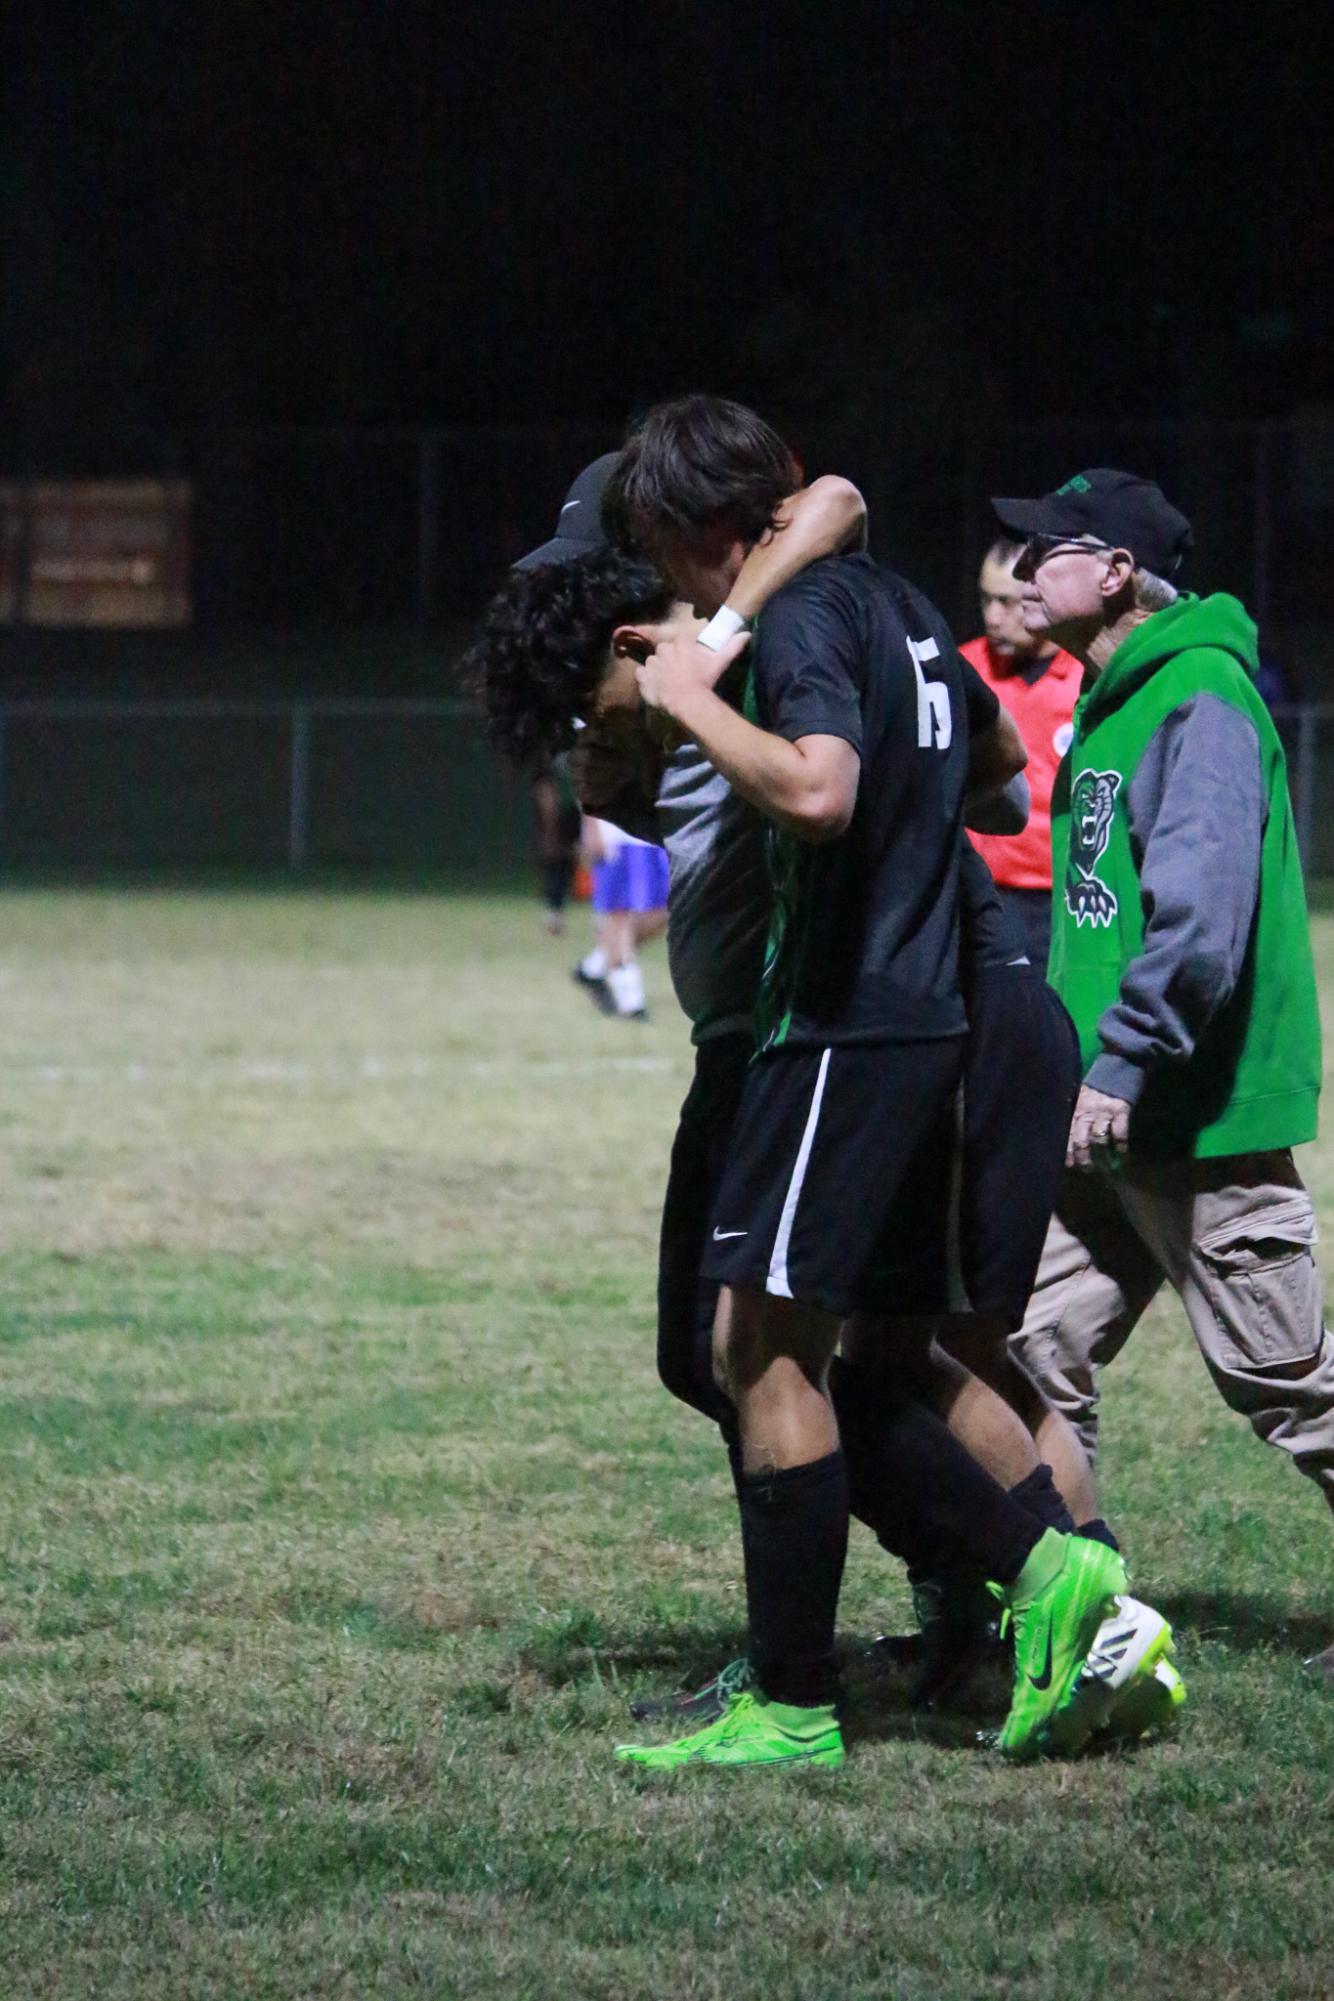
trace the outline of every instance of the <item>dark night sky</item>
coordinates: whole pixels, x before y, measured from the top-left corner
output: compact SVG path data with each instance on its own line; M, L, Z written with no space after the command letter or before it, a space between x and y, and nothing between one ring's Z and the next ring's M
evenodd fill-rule
M1330 308L1321 287L1329 221L1331 8L1076 6L1057 0L746 6L699 0L629 5L383 0L308 7L157 0L66 7L15 0L4 50L4 302L0 334L3 435L19 452L100 424L189 424L198 420L617 421L635 404L688 384L742 392L783 416L816 416L864 398L908 398L928 416L1272 414L1329 395Z

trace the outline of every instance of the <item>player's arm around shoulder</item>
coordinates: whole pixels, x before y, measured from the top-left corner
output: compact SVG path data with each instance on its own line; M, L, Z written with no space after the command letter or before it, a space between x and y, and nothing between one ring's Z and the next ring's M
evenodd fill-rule
M854 484L838 475L825 475L786 499L779 508L776 527L749 551L726 601L726 607L747 621L754 619L775 594L812 563L830 555L865 548L868 515L865 501Z

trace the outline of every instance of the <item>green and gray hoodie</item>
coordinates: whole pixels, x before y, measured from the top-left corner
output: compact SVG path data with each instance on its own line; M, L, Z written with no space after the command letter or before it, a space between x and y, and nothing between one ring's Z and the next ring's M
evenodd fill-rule
M1320 1025L1303 885L1281 743L1252 679L1257 663L1256 628L1237 599L1221 593L1202 600L1188 594L1135 627L1075 708L1073 741L1053 795L1054 910L1050 979L1076 1021L1088 1083L1132 1103L1131 1144L1141 1155L1211 1157L1285 1147L1315 1137L1321 1068Z

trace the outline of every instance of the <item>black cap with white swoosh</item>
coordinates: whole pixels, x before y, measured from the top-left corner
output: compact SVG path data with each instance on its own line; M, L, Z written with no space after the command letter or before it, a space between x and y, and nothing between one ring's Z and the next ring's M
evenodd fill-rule
M607 539L602 526L602 496L620 456L620 452L609 452L596 459L580 473L571 486L559 514L555 534L551 539L518 560L514 568L529 569L569 562L605 546Z

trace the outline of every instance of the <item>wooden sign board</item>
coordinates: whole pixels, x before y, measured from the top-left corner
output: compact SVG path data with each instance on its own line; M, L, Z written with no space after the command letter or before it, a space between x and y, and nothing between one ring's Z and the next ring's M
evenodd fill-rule
M185 481L39 481L0 488L0 617L50 627L180 628L190 623L190 487Z

